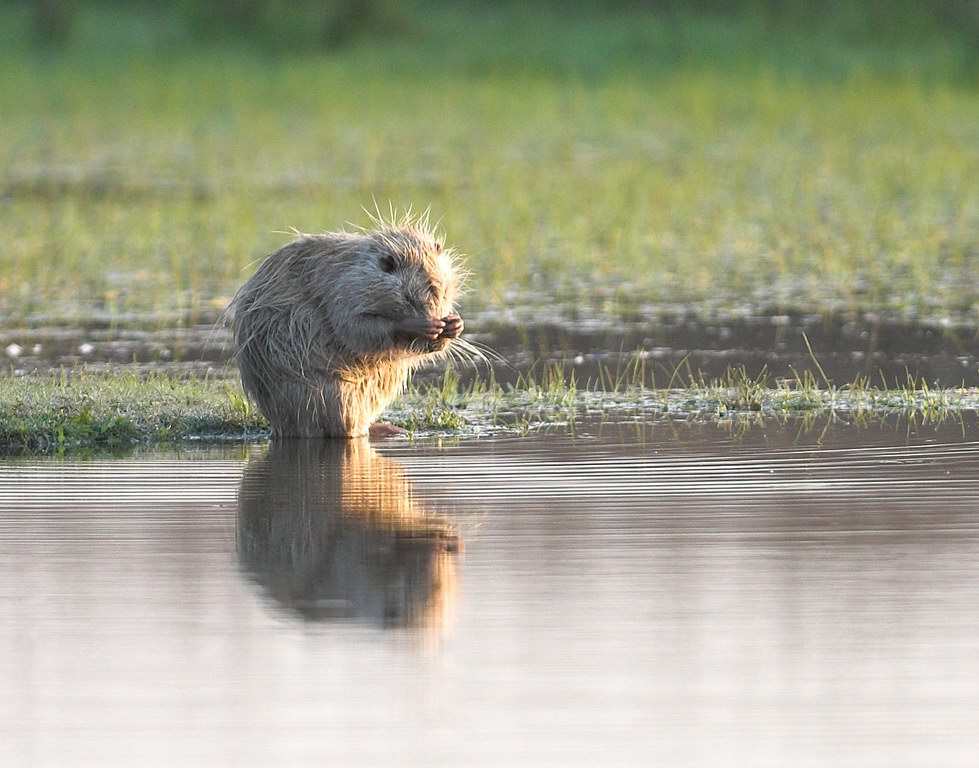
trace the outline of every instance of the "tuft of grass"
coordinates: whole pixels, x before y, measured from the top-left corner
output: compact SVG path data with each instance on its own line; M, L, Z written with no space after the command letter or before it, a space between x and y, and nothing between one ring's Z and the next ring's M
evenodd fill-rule
M893 414L933 421L979 410L979 388L934 388L923 380L908 379L900 386L877 388L861 378L846 386L823 385L808 371L796 377L773 380L765 369L753 377L742 367L730 367L724 376L709 380L688 371L685 379L677 373L666 388L656 388L643 363L645 356L638 352L616 371L600 370L596 379L579 385L572 369L557 365L542 367L520 376L514 384L500 385L494 379L477 379L462 388L451 372L442 382L414 384L389 413L397 423L408 428L414 438L445 431L474 436L508 432L523 434L541 428L558 426L572 429L581 418L647 421L662 418L676 419L743 420L747 418L812 419L821 416L840 416L854 419L857 424L870 417Z
M254 411L239 388L228 383L158 374L140 375L124 371L97 375L74 371L52 379L0 377L0 453L42 453L71 451L78 448L107 447L198 438L217 439L252 439L267 432L264 419Z

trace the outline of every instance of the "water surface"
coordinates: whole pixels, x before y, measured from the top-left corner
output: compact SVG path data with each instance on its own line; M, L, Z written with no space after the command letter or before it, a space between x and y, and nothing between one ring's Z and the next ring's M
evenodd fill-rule
M4 765L445 765L835 765L976 765L979 753L979 429L973 414L963 422L930 427L891 422L861 429L836 424L807 431L771 423L736 435L718 426L680 423L583 425L575 439L556 433L445 445L364 442L186 449L113 459L7 459L0 463L0 735Z
M637 352L642 356L648 386L687 385L691 377L722 377L728 368L743 366L753 378L765 370L770 376L793 379L808 372L822 383L824 374L839 386L866 377L873 386L905 387L909 380L948 387L979 385L978 331L973 323L899 320L871 313L773 314L758 310L724 318L704 319L687 313L661 314L652 306L611 323L607 316L586 316L571 307L544 302L526 317L488 311L467 316L467 338L496 352L500 358L493 366L496 379L505 383L540 364L560 364L580 382L598 381L601 369L617 370L627 365ZM232 373L230 337L218 313L182 317L126 316L92 316L72 324L39 315L23 326L0 328L0 369L22 374L55 372L84 365L91 371L113 370L124 363L137 370L162 370L174 373ZM487 361L481 359L477 368L461 367L464 379L486 370Z

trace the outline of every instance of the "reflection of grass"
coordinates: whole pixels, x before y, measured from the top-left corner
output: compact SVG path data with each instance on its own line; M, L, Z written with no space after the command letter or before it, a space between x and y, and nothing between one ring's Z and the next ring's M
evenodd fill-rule
M930 420L979 409L979 389L932 389L914 380L885 390L860 381L844 387L821 387L812 377L773 381L764 376L752 380L742 369L732 369L721 379L710 381L692 378L673 388L657 389L647 386L636 365L628 376L618 376L613 387L590 382L583 388L559 367L522 377L515 385L502 386L490 378L461 387L450 372L442 383L414 385L385 415L388 420L409 430L409 437L483 435L526 432L550 425L572 428L581 417L645 422L663 419L708 419L724 423L769 417L811 419L828 413L860 420L892 412ZM0 453L65 451L83 447L116 446L187 439L263 439L268 432L264 419L251 407L236 384L159 375L143 377L127 371L108 374L76 373L52 380L0 377Z
M71 313L91 303L110 309L185 309L225 302L259 257L285 240L273 230L330 228L365 219L359 209L377 199L431 210L443 219L451 242L472 255L472 307L510 305L510 292L566 298L591 311L622 315L646 300L690 303L703 310L745 302L786 307L858 307L897 312L956 313L975 319L979 217L979 106L960 40L923 33L853 44L827 25L777 31L751 19L689 15L645 16L636 11L550 15L543 21L514 6L481 5L474 18L451 8L427 15L407 37L330 52L304 50L279 56L225 41L197 49L173 19L151 20L107 4L79 16L76 42L58 53L37 54L18 41L16 5L0 5L0 230L0 315L40 310Z

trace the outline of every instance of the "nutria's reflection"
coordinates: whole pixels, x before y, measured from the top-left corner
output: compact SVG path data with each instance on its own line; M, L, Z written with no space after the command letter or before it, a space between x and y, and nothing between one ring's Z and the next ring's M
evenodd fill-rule
M376 454L365 438L349 440L284 440L272 442L266 454L251 458L244 472L239 496L237 538L239 559L275 600L308 619L363 617L386 626L441 626L455 582L455 558L461 544L445 520L424 510L412 497L411 488L398 462Z

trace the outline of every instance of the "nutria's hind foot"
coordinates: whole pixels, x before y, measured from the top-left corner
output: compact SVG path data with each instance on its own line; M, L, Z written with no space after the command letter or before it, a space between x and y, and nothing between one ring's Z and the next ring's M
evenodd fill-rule
M390 424L376 423L369 426L368 434L370 440L377 440L406 435L408 430Z

